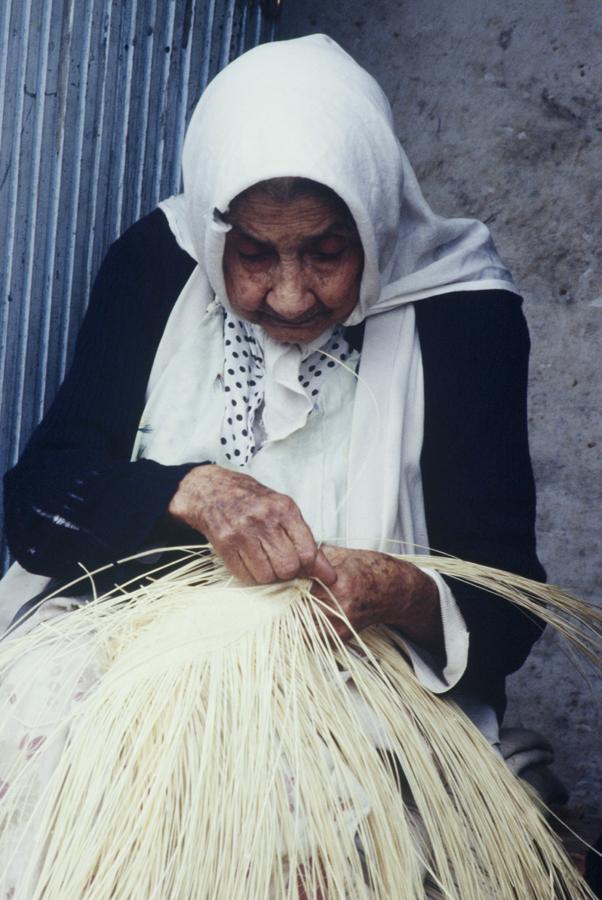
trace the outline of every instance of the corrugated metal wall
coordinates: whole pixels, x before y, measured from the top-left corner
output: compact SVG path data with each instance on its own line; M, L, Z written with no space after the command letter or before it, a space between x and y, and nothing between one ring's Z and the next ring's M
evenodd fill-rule
M180 184L179 162L184 132L192 107L209 79L226 63L249 47L274 37L280 1L236 0L0 0L0 368L1 390L0 427L0 473L12 466L61 382L87 301L90 283L109 244L131 223L154 207L159 199L178 191Z

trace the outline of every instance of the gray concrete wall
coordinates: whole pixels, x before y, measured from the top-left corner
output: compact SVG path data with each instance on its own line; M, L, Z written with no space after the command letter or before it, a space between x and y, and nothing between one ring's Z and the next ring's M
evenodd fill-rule
M593 602L602 599L600 548L602 533L602 269L600 230L602 218L602 3L598 0L437 0L286 0L280 35L282 39L320 31L330 34L379 80L392 102L398 131L431 204L442 214L475 216L487 222L522 291L533 344L530 392L531 444L539 498L538 530L540 555L551 579ZM586 682L556 638L547 634L519 675L513 676L508 721L539 729L556 744L557 770L572 791L571 803L602 813L601 681L593 675Z

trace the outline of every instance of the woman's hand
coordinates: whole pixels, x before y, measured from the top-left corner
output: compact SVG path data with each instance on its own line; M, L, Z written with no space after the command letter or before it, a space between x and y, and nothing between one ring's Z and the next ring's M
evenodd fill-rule
M337 577L336 584L331 590L356 632L375 624L384 624L398 628L408 638L431 652L439 658L443 658L445 654L438 590L435 581L415 566L379 552L324 546L322 551L334 567ZM334 613L331 620L339 636L345 641L353 637L350 630ZM333 604L330 595L322 586L315 584L312 592L327 603Z
M248 475L212 464L195 467L183 478L167 510L173 517L201 533L208 539L231 573L244 582L262 584L302 577L317 578L330 586L336 582L336 573L316 543L295 502L288 496L271 490Z

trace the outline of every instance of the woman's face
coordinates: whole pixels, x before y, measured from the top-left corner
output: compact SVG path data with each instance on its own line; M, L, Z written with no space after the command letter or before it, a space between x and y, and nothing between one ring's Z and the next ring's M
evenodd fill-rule
M223 265L227 293L233 311L241 318L259 325L275 340L280 342L303 343L313 340L331 326L346 319L357 304L363 265L363 251L357 230L343 204L316 194L303 194L286 201L275 200L262 188L248 190L233 202L227 220L232 226L226 237Z

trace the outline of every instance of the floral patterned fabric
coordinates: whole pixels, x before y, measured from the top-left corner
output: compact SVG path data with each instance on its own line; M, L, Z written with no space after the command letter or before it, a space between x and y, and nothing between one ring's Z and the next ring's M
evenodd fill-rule
M68 739L68 728L62 724L72 708L83 700L99 679L101 672L100 661L94 647L92 634L88 642L73 643L52 633L52 621L75 607L74 601L66 598L54 598L44 604L5 640L11 640L28 632L36 627L48 629L48 641L15 661L7 674L0 682L0 900L31 900L30 880L37 869L30 853L40 815L31 815L34 809L42 809L46 787ZM25 763L29 763L27 778L22 777Z

